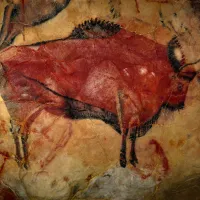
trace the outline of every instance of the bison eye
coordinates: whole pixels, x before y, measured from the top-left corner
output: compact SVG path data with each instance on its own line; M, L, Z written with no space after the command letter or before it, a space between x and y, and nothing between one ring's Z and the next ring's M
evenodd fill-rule
M184 55L183 55L181 47L178 41L177 37L173 37L168 44L168 57L171 64L175 72L179 72L182 65L184 65Z

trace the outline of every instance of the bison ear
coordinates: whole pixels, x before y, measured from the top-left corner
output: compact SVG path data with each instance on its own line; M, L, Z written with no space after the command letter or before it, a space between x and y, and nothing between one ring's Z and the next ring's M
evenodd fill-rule
M180 72L181 66L183 66L185 63L185 59L182 51L181 46L176 36L174 37L169 41L167 49L168 53L168 58L175 72Z

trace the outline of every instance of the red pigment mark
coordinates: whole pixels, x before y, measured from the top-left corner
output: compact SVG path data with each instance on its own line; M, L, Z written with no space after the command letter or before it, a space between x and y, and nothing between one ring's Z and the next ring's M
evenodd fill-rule
M25 0L21 0L21 6L23 14L23 18L24 20L25 12Z
M58 150L59 150L65 147L69 141L72 135L72 129L71 125L72 127L71 123L70 126L68 130L63 132L63 134L60 139L57 143L56 145L50 152L44 160L45 161L40 161L41 168L43 168L50 164L55 157Z
M70 179L66 176L64 176L63 179L65 182L68 182L69 180Z
M3 134L1 133L6 134L7 132L7 130L6 125L7 125L6 121L2 120L0 122L0 130L1 130L0 134Z
M163 149L159 143L154 139L153 139L151 140L150 140L149 144L151 145L155 145L156 149L157 150L155 150L158 155L162 158L163 168L166 176L166 173L167 175L169 169L169 165L168 160L165 154Z
M145 175L146 174L142 174L141 177L142 179L146 179L152 175L150 172L149 174Z
M11 157L9 156L8 152L2 151L1 153L0 151L0 156L1 154L4 158L4 160L2 166L0 168L0 174L1 174L3 170L7 159Z
M138 1L136 0L135 0L136 8L138 13L140 13Z
M23 133L29 134L30 128L32 124L35 120L41 113L45 108L43 107L41 108L40 108L33 113L29 116L27 117L29 118L25 119L24 124L24 128L23 126L24 130L23 128Z
M21 0L21 4L20 5L22 13L21 17L20 18L22 19L20 19L23 24L25 21L25 0Z
M58 116L60 117L56 117L48 126L48 127L43 130L42 130L41 134L42 132L42 136L44 136L46 140L47 139L49 142L54 143L54 140L48 135L52 128L62 116Z

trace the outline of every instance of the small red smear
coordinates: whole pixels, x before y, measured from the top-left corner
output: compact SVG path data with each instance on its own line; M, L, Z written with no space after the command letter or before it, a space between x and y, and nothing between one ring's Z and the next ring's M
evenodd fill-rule
M26 119L23 132L27 134L29 134L29 131L31 130L29 130L32 124L35 120L40 114L44 109L43 107L39 109L32 114Z
M163 150L163 149L159 143L154 139L153 139L151 140L150 140L149 144L154 145L155 145L156 149L157 150L155 150L158 155L162 158L163 168L166 176L166 173L167 175L169 169L169 165L168 160Z
M7 125L6 121L2 120L0 122L0 127L1 133L0 134L6 134L8 132L6 126Z
M152 175L150 172L149 174L145 175L146 174L142 174L141 177L142 179L146 179Z
M66 176L65 177L64 175L63 180L67 182L69 181L69 178Z
M10 157L8 152L3 151L1 152L0 150L0 155L1 155L6 158L9 158Z
M137 12L140 13L138 1L136 0L135 0Z
M1 153L0 151L0 156L1 154L4 158L3 164L1 165L0 170L0 174L1 174L4 168L5 164L7 160L10 156L9 156L8 152L2 151Z

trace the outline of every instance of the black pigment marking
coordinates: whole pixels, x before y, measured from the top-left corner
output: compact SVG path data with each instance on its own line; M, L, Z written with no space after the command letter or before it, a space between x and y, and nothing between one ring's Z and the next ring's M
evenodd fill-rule
M109 2L108 2L110 6L110 12L112 15L113 19L120 17L120 12L116 10L114 5L112 1L113 0L109 0Z
M168 103L163 104L163 108L167 109L171 111L175 111L180 110L184 108L184 102L182 102L176 105L171 105Z
M163 17L162 11L160 9L159 13L160 21L163 27L166 27Z
M103 121L107 124L111 125L116 131L120 133L120 127L118 123L118 120L117 115L104 109L97 107L91 105L68 97L65 97L66 103L66 107L65 112L66 110L66 115L73 119L98 119Z
M102 38L107 38L112 36L118 33L121 29L120 25L116 24L112 22L107 21L98 19L99 18L95 18L95 19L88 20L77 26L67 38L64 39L87 39ZM34 44L34 46L43 45L49 42L50 41L42 41ZM63 39L57 39L53 41L62 41Z
M73 30L71 35L67 38L72 39L80 39L99 38L106 38L114 35L120 31L120 25L109 22L104 20L100 20L96 18L97 19L93 19L86 21L83 23L79 25Z
M107 38L112 36L118 33L121 29L120 25L116 24L112 22L107 21L98 19L99 18L94 18L96 19L87 20L81 24L80 24L76 27L74 29L70 35L66 38L65 39L86 39L103 38ZM5 40L4 42L0 47L2 49L6 47L10 44L12 44L15 38L19 33L20 32L16 32L13 36L9 41ZM48 43L50 41L42 41L34 44L35 46L40 45ZM53 41L55 41L64 40L62 39L57 39ZM41 20L38 24L42 23ZM34 24L32 25L38 25L36 24L38 23ZM17 11L18 10L14 11L17 12ZM1 33L0 36L1 38Z
M125 134L122 135L122 141L120 153L120 166L124 168L125 168L127 163L126 154L126 141L128 133L128 128L125 133Z
M182 53L182 58L180 62L176 57L175 53L175 49L180 49L181 51L181 47L178 41L177 37L173 37L169 43L168 44L167 50L168 52L168 58L173 68L176 73L180 72L181 68L184 64L184 56Z
M137 131L134 131L132 132L130 138L131 136L131 142L132 140L131 144L130 159L131 157L130 162L133 166L136 166L136 163L138 163L138 160L136 155L135 146L136 140L138 136L137 135ZM146 132L145 133L146 135Z
M180 77L181 78L184 80L187 80L185 81L191 82L194 78L196 76L196 72L195 71L193 72L188 72L184 74L182 73Z
M166 24L164 20L163 14L161 10L159 12L160 21L163 27L164 27L171 31L171 28L167 25Z
M15 5L13 9L10 17L11 17L11 19L15 18L16 17L20 14L20 6L19 5Z
M134 128L130 137L130 139L134 139L135 135L138 137L142 137L143 136L151 129L153 124L157 121L160 115L161 109L160 107L160 109L152 118L141 125L141 126Z

